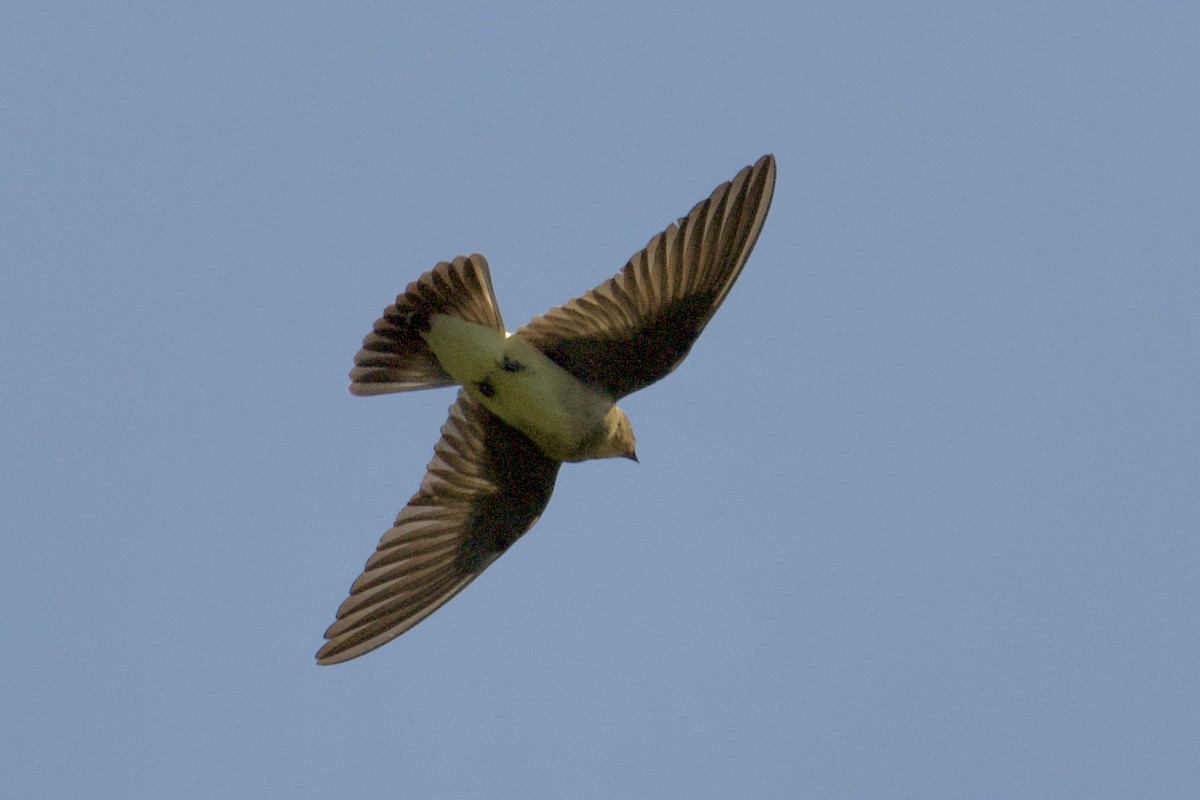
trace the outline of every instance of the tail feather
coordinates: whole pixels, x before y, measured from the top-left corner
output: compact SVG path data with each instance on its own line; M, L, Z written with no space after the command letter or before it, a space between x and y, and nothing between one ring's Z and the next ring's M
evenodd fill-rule
M504 325L496 302L486 259L480 253L456 258L453 262L441 262L410 285L383 314L363 341L363 345L355 357L355 365L350 374L350 391L356 395L372 395L452 385L456 382L442 369L420 333L431 314L444 314L503 331Z

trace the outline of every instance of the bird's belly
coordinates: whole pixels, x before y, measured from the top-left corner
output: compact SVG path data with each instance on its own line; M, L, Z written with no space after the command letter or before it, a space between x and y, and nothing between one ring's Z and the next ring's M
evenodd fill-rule
M575 454L586 439L594 434L613 404L610 398L588 387L523 340L490 328L443 315L433 315L429 332L422 334L437 357L442 368L488 410L530 438L551 458L566 460Z

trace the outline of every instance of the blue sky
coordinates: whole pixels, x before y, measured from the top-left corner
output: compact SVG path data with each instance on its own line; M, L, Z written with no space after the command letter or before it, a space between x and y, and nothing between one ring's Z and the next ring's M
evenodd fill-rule
M8 653L0 666L0 783L18 797L1162 797L1200 794L1200 324L1200 10L1188 3L498 4L15 4L0 12L0 530L0 620ZM465 592L412 632L354 663L317 669L311 656L361 565L420 480L453 392L351 398L345 377L362 336L399 290L438 260L483 251L510 328L609 277L653 235L765 151L779 159L775 204L748 268L682 368L626 402L642 459L566 466L542 522Z

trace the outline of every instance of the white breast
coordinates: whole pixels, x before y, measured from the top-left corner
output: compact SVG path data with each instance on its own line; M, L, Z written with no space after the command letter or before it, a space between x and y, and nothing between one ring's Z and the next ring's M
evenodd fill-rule
M534 440L552 458L566 459L576 452L585 438L593 433L613 404L613 399L584 385L524 340L493 329L444 315L433 315L430 319L430 330L422 334L444 370L490 411ZM506 357L510 368L505 369Z

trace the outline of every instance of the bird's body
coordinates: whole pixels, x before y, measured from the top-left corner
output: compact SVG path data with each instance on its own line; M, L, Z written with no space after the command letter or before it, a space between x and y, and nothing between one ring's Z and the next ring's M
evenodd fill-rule
M743 170L657 236L611 280L507 334L498 309L486 260L479 254L440 263L407 287L364 340L350 375L352 394L370 395L454 385L461 386L420 488L384 535L341 607L316 658L320 664L350 660L407 631L454 596L534 525L549 501L562 462L614 457L636 458L633 428L617 400L658 380L678 366L729 291L748 258L767 215L775 181L775 160L769 155Z
M587 386L518 335L510 334L448 315L438 314L430 317L429 330L420 333L444 370L478 402L495 415L533 440L546 455L561 461L578 461L609 455L634 455L632 443L611 438L620 430L611 423L624 415L605 392Z

